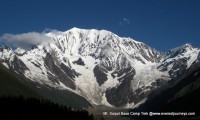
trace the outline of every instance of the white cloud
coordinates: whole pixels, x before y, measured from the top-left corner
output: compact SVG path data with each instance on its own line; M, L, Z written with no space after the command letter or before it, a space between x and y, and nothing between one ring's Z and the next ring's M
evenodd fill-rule
M126 19L128 18L123 18L123 20L126 24L130 24L130 20Z
M126 18L123 18L119 23L120 26L124 25L128 25L132 22L128 19Z
M51 42L52 40L51 38L47 36L43 33L31 32L27 33L17 34L16 35L12 34L8 34L8 33L5 34L0 37L0 40L4 40L11 43L24 49L28 49L32 47L34 45L42 44Z

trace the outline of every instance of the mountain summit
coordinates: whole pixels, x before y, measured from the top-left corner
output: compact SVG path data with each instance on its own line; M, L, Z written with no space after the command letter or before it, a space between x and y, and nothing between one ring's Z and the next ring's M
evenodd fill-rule
M149 93L153 90L164 85L172 79L177 79L184 74L197 59L200 52L199 48L194 48L188 44L182 46L171 50L166 54L158 51L141 42L128 38L121 37L109 31L103 30L97 30L93 29L89 30L76 28L73 28L65 32L57 31L53 31L41 34L43 39L44 38L48 40L36 43L38 44L33 45L31 49L24 49L19 47L14 50L8 47L4 47L0 48L0 62L8 69L12 70L19 75L27 78L27 80L37 84L73 93L83 97L95 106L102 105L114 107L132 107L146 99Z

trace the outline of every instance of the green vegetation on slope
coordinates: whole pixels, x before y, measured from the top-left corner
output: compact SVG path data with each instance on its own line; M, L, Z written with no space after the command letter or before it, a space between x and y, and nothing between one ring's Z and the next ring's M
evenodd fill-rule
M19 96L21 95L25 97L41 97L37 92L31 89L16 76L15 77L15 73L12 73L8 70L2 65L0 63L0 96Z
M42 100L44 99L53 101L53 102L64 105L68 105L73 107L82 108L82 107L87 108L91 106L91 105L87 100L80 96L72 92L64 90L60 90L43 85L38 84L26 79L22 76L20 76L14 72L13 72L10 70L9 70L1 64L0 65L0 97L3 96L11 96L13 97L18 96L22 96L26 98L32 97Z
M4 97L0 98L0 108L1 114L0 118L2 118L8 120L20 119L21 120L68 120L66 119L75 120L94 120L93 115L89 115L89 113L85 110L83 109L73 108L57 104L47 100L40 100L33 98L25 98L21 96L19 97Z

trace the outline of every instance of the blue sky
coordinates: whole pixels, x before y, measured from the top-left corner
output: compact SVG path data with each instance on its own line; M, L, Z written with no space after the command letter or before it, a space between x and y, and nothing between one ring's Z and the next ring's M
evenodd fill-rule
M0 37L5 33L17 34L29 32L41 32L47 29L55 29L65 31L73 27L76 27L86 29L105 29L113 32L123 37L130 37L136 40L143 42L156 49L162 51L166 51L170 49L181 45L187 43L191 43L195 47L200 47L200 0L0 0Z

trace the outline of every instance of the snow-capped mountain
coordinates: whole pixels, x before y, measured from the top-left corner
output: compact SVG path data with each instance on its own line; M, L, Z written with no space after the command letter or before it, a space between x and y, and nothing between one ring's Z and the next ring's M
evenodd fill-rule
M163 71L168 71L171 76L176 77L178 76L176 75L181 75L183 71L183 70L188 69L191 65L197 58L199 53L199 49L197 48L193 48L190 44L187 44L183 45L179 47L173 49L169 51L168 55L164 59L162 62L162 63L159 67L160 70Z
M141 42L128 38L120 37L110 31L93 29L89 30L76 28L73 28L64 32L58 31L54 31L42 34L49 40L47 41L35 44L32 48L27 50L19 47L14 50L8 47L2 47L0 50L0 62L9 69L13 70L18 74L25 77L30 80L37 83L72 92L84 97L93 105L100 105L120 107L131 107L145 99L148 94L154 89L163 85L173 78L174 79L183 74L191 66L193 62L197 60L200 50L188 44L182 46L171 50L168 54L163 53L156 50Z

